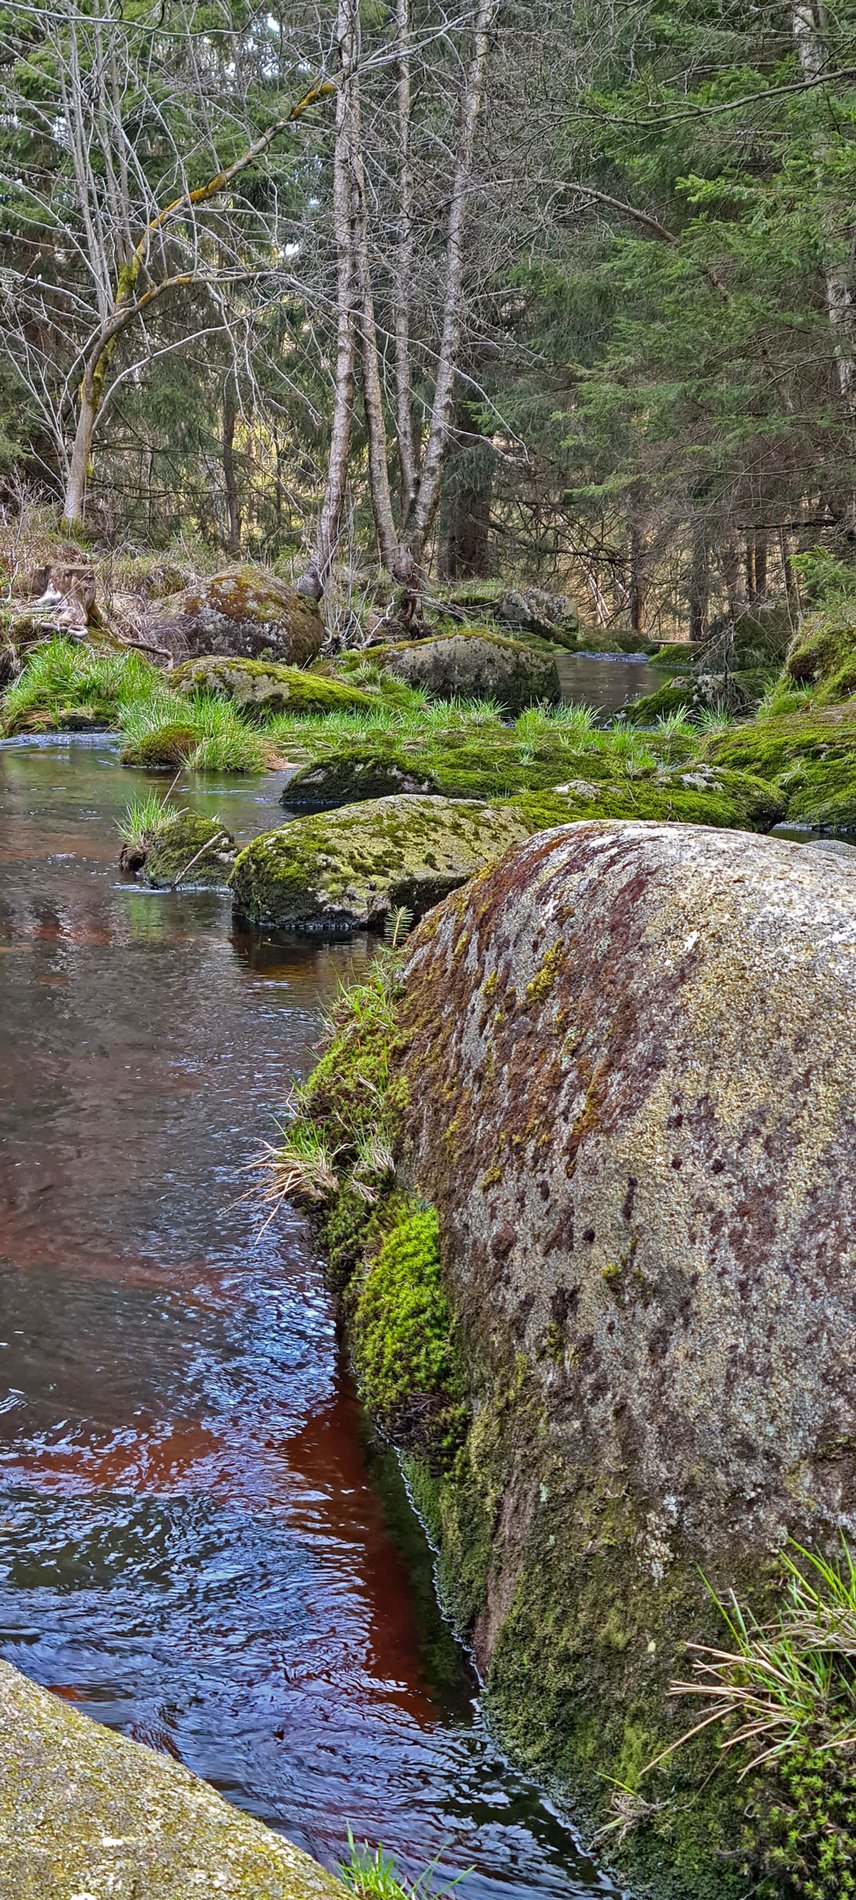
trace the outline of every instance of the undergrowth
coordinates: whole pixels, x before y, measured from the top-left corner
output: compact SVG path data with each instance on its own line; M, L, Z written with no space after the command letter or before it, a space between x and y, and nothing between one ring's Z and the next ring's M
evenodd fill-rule
M406 1882L400 1875L393 1857L379 1844L373 1848L366 1842L358 1843L349 1827L348 1832L348 1856L339 1866L339 1872L347 1889L362 1900L447 1900L464 1876L459 1874L439 1890L433 1889L432 1880L439 1864L438 1855L414 1882Z
M147 707L157 700L162 690L162 675L138 652L102 652L57 635L34 648L16 681L3 694L1 721L4 734L63 729L76 721L109 727L118 725L131 707Z

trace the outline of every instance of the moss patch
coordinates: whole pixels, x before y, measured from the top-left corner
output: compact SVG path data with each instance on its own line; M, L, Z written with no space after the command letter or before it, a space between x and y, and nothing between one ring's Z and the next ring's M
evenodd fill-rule
M325 714L340 711L370 710L375 702L370 694L343 681L272 662L247 659L237 660L214 655L187 662L172 673L170 683L177 691L192 695L201 690L231 700L245 716L263 718L280 713L300 714Z
M251 920L307 932L339 932L380 926L393 910L404 906L420 914L525 835L525 827L516 812L443 799L400 796L344 807L331 817L306 818L257 839L239 855L230 883L237 912Z

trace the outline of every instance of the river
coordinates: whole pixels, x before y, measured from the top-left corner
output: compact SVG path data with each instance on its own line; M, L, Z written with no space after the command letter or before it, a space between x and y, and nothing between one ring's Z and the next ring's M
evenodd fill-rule
M476 1679L433 1601L431 1558L391 1455L375 1438L356 1399L319 1262L303 1219L287 1212L264 1231L245 1168L271 1133L291 1082L307 1074L323 1008L372 954L366 941L322 947L235 932L227 898L206 892L147 893L118 877L116 821L140 779L119 767L112 746L68 741L0 746L0 1633L2 1656L98 1719L166 1751L331 1865L345 1849L346 1829L386 1845L413 1874L439 1853L463 1900L618 1895L532 1785L505 1764L481 1722ZM182 801L224 817L241 839L278 823L278 780L248 786L228 782Z

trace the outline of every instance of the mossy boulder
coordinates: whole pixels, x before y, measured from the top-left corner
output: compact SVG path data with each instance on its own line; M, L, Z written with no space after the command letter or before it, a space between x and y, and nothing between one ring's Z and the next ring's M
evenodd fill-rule
M796 633L788 650L784 671L784 682L792 686L814 688L813 702L822 705L844 700L856 693L856 601L845 601L833 604L805 618Z
M244 659L234 660L212 654L185 663L172 674L170 684L190 697L201 691L232 700L244 716L262 718L281 713L298 714L324 714L329 712L370 709L376 701L370 694L342 680L269 661Z
M189 886L225 887L236 856L235 839L218 817L206 817L190 812L177 811L166 817L151 833L123 846L120 862L122 869L134 875L142 874L146 883L154 887L170 888L178 883Z
M821 829L856 830L856 702L808 708L805 712L754 720L706 740L705 757L716 766L745 771L771 782L784 802L788 821Z
M151 771L174 771L186 763L198 747L199 735L195 726L178 718L165 720L137 740L123 744L120 757L122 763Z
M625 818L676 822L720 828L768 832L786 816L787 800L780 788L748 775L696 762L690 765L660 766L644 776L615 776L601 781L575 780L543 792L530 792L512 801L534 831L589 818Z
M553 594L547 590L536 587L525 587L504 593L492 608L491 617L499 627L515 634L535 635L552 643L575 650L579 643L580 616L576 603L568 596Z
M147 638L178 661L215 655L272 660L303 667L318 655L324 636L324 626L316 605L297 591L259 569L243 567L213 576L160 603L156 616L147 623Z
M494 699L505 711L514 714L535 703L557 704L561 696L555 654L551 649L504 637L486 628L469 627L447 634L399 644L373 646L370 650L371 663L411 688L420 688L434 699L469 698Z
M382 927L389 914L402 906L421 914L524 835L527 827L516 813L465 802L405 795L383 798L338 810L334 815L302 819L253 841L238 857L230 881L236 913L251 921L309 933L346 933L356 929Z
M378 798L402 792L447 797L504 800L529 795L520 806L546 825L569 822L583 816L636 816L769 830L786 814L786 800L775 787L749 775L699 761L673 766L653 758L642 769L630 762L624 772L616 755L596 749L573 751L557 732L523 740L509 728L487 728L405 740L389 735L360 746L344 740L293 775L281 796L286 808L326 810L363 798Z
M856 865L794 844L687 827L605 822L537 834L428 916L410 943L397 1026L398 1180L437 1208L443 1283L464 1342L472 1417L463 1448L441 1476L414 1467L415 1492L441 1546L441 1576L487 1678L488 1705L504 1739L527 1764L608 1817L610 1783L634 1791L642 1769L700 1713L669 1702L668 1683L689 1670L685 1644L724 1634L700 1573L724 1596L733 1586L764 1617L786 1537L829 1550L856 1513L856 1235L849 1170L856 1123ZM641 1891L715 1900L744 1897L745 1797L710 1731L639 1783L639 1826L615 1847Z
M287 1840L233 1806L177 1762L103 1728L0 1661L0 1889L9 1900L174 1900L217 1895L219 1900L344 1900L339 1882Z

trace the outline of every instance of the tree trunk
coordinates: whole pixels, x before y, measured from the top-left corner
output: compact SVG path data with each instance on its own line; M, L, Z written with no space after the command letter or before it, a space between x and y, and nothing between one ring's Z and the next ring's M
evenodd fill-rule
M754 539L754 572L755 598L756 602L762 602L766 599L767 591L767 541L766 534L762 532L756 532Z
M695 642L704 641L708 628L709 590L710 586L709 554L706 533L697 530L694 534L688 596L689 620L689 639Z
M72 531L80 527L84 519L87 484L97 410L97 406L90 375L84 377L80 397L77 424L66 481L62 522L63 527Z
M222 453L227 516L227 544L229 553L236 558L240 556L241 546L241 520L234 452L235 432L238 414L237 393L234 372L230 370L226 377L223 396L223 448Z
M464 92L460 130L452 185L447 244L446 282L442 330L429 432L419 486L406 537L409 554L417 571L421 567L426 543L438 504L443 467L448 449L462 317L464 242L475 141L481 111L490 32L497 14L499 0L478 0L471 57Z
M645 588L644 564L645 556L643 536L637 523L631 523L630 545L630 572L628 596L628 606L631 632L643 636L643 623Z
M854 379L851 273L845 264L834 260L835 233L828 228L822 233L826 250L824 269L826 305L830 325L839 391L849 422L856 420L856 383ZM813 0L792 0L792 32L801 68L808 79L818 81L829 61L824 38L824 18L822 6ZM824 142L819 138L816 148L819 161L824 155Z
M413 420L413 380L411 338L411 302L414 253L413 212L413 182L411 148L412 118L412 89L410 0L397 0L399 184L399 194L395 276L395 317L396 422L399 468L401 526L405 529L415 500L417 481L416 454Z
M310 575L316 586L324 587L338 544L347 489L355 384L356 348L360 317L360 278L354 227L351 152L352 88L354 81L358 16L355 0L339 0L337 23L340 83L337 89L333 189L334 228L337 254L337 338L333 413L325 490L318 522Z
M487 577L489 573L490 534L495 454L491 443L481 433L470 402L461 394L455 406L454 433L443 484L441 577L449 581Z

